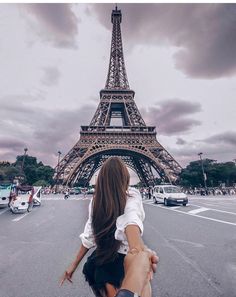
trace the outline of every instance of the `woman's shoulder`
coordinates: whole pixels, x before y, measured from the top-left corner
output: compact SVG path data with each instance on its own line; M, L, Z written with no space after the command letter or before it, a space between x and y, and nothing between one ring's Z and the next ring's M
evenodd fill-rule
M134 198L142 200L141 194L140 194L139 190L133 187L129 187L128 190L128 198Z
M138 189L131 187L129 187L127 192L127 199L124 213L126 214L130 214L130 213L138 215L139 218L143 221L145 217L145 213L144 212L142 198L140 193Z

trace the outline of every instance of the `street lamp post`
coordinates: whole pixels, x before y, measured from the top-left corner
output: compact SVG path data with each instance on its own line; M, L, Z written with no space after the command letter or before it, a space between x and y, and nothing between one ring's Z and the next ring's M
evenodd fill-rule
M23 170L25 161L26 154L28 150L28 148L24 148L24 153L22 162L21 167L22 172L23 174Z
M24 148L24 152L23 159L21 165L21 182L23 182L25 180L24 169L25 160L28 149L29 148Z
M203 176L204 184L206 195L208 194L207 189L206 181L207 177L206 179L206 174L204 170L203 162L202 157L203 153L201 152L199 153L198 154L200 158L202 171Z
M56 184L56 194L58 190L58 184L59 170L59 166L61 154L62 154L61 151L58 151L58 156L57 169Z

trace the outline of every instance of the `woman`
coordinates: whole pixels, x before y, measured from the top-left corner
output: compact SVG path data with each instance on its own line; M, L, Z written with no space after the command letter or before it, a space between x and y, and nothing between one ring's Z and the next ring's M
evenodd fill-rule
M83 232L80 236L82 244L74 261L65 272L61 281L61 285L66 280L70 281L74 272L83 258L90 248L96 247L95 251L89 256L83 268L83 272L95 295L99 297L114 297L124 277L124 268L123 264L125 255L129 252L133 252L144 250L144 244L141 237L143 231L143 222L145 215L142 204L141 195L137 189L128 188L130 179L129 173L123 161L117 157L110 157L103 165L99 173L96 184L95 195L89 206L89 217ZM151 296L151 290L149 282L142 292L141 297L146 297Z

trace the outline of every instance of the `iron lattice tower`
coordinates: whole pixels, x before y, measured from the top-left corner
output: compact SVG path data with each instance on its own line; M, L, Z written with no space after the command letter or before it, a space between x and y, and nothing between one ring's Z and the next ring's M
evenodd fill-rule
M156 139L156 133L155 126L147 126L144 121L138 109L134 100L135 92L130 89L126 72L123 51L121 29L122 13L117 8L112 11L111 20L113 25L111 47L109 68L105 88L100 91L100 102L89 126L81 126L80 135L80 139L70 151L65 155L56 168L56 177L62 184L70 186L76 183L82 186L87 186L95 172L101 167L105 160L111 156L120 156L129 168L136 172L142 183L147 186L154 184L155 176L172 183L175 182L181 170L181 167ZM112 123L118 119L122 122L119 125Z

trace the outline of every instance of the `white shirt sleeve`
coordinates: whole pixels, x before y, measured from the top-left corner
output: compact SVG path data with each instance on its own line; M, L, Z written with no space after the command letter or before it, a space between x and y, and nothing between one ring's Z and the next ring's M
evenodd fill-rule
M89 249L95 246L95 242L92 227L92 198L89 205L89 217L85 225L84 232L80 234L80 238L82 242L83 246Z
M126 205L125 207L124 214L118 217L116 222L116 226L115 237L118 240L127 242L127 239L125 233L125 228L129 225L136 225L140 228L141 234L142 236L143 234L143 222L145 218L145 213L143 207L141 195L139 191L137 189L133 188L129 188L128 192Z

